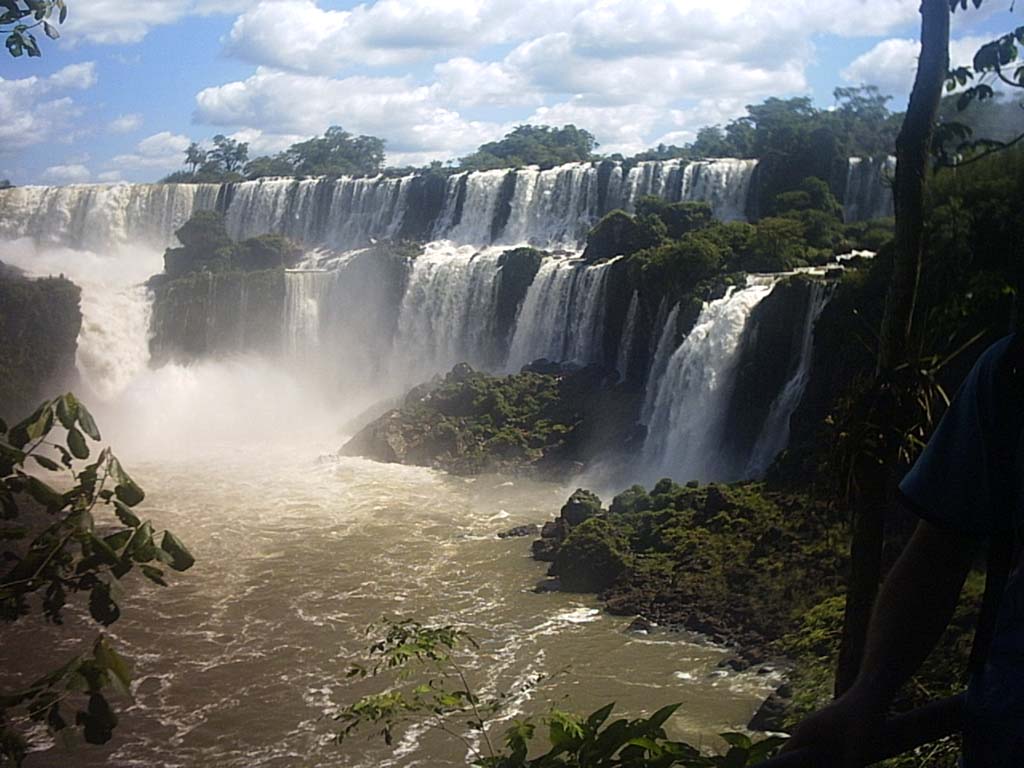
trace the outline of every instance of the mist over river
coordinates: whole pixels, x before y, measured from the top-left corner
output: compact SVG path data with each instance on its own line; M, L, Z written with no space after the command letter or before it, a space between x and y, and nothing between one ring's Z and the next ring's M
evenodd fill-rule
M510 706L507 716L545 710L548 701L582 710L614 699L622 712L640 713L670 702L685 702L671 726L676 735L707 744L711 734L743 725L766 693L769 679L724 673L715 665L727 652L669 634L645 636L625 631L629 620L602 614L591 596L531 592L545 568L529 558L529 539L497 539L496 531L548 518L563 502L569 488L498 477L457 478L428 470L333 456L341 440L333 414L313 407L287 431L270 417L271 400L245 396L246 377L267 373L257 361L240 361L153 372L140 388L95 409L105 437L148 493L144 508L158 526L176 531L191 547L198 564L163 589L132 576L122 618L110 632L134 666L133 704L126 706L111 743L104 747L81 746L68 754L59 746L31 757L28 766L396 766L465 764L465 748L446 737L414 732L390 750L381 742L354 738L340 747L331 741L332 722L323 715L373 689L374 682L348 682L344 672L370 641L364 628L384 615L455 624L470 629L483 645L469 663L471 679L481 690L512 689L537 676L556 676ZM38 642L38 629L7 629L0 664L6 666ZM294 417L303 389L279 374L276 405ZM205 410L229 395L234 403L212 430L204 426ZM77 646L75 620L60 632L68 654ZM177 440L188 433L194 438L186 451Z
M498 539L497 531L553 517L573 487L498 477L458 478L430 470L335 456L348 422L375 399L371 392L331 398L296 365L249 355L150 370L146 364L148 300L138 281L159 264L156 252L136 248L108 256L63 249L39 249L23 241L5 246L5 259L34 273L65 272L83 287L84 324L79 340L77 390L90 405L108 443L147 493L145 515L184 538L198 562L163 589L136 575L130 576L121 618L109 632L133 666L132 702L119 701L120 722L108 746L52 747L29 757L28 768L47 766L274 766L465 765L466 748L449 737L413 730L392 748L362 735L335 745L329 713L382 686L384 681L352 682L344 674L371 641L365 628L384 616L460 625L482 642L468 664L471 680L482 691L516 690L541 677L551 678L514 699L502 718L544 712L550 704L582 711L615 700L621 714L639 714L678 700L685 704L670 726L673 735L706 744L719 732L744 726L777 678L724 672L715 666L728 651L667 632L649 637L625 631L630 619L603 614L594 596L532 592L547 568L529 557L530 538ZM20 665L41 642L39 623L4 628L0 668ZM65 627L44 629L70 657L96 632L82 610L69 612Z

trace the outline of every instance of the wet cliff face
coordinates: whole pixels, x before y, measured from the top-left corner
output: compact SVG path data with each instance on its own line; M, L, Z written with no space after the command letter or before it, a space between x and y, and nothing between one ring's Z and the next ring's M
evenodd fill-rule
M20 418L37 405L37 401L73 384L76 377L75 362L78 336L82 321L80 306L80 289L65 278L28 279L0 264L0 416L9 419Z
M774 400L800 364L802 334L810 296L811 282L804 278L793 278L779 283L767 298L754 308L744 330L733 392L725 419L725 450L739 456L749 456L763 428Z
M153 287L152 339L150 343L151 361L155 366L171 361L190 361L206 356L247 351L276 352L281 349L282 341L285 292L285 270L277 269L248 272L194 272L178 278L156 281Z

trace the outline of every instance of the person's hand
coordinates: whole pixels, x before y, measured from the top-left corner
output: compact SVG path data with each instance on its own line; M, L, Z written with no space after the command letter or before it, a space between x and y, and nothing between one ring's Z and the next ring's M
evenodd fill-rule
M881 736L882 726L884 722L885 706L875 697L855 691L851 691L839 699L808 717L798 725L784 748L784 752L807 749L821 755L822 763L844 768L861 768Z

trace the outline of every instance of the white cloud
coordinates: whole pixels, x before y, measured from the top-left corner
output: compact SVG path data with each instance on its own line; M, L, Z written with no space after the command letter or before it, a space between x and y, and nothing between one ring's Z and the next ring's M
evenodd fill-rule
M187 16L238 12L254 4L256 0L146 0L142 2L125 3L120 0L89 0L85 2L69 3L68 19L62 30L65 40L74 43L82 40L104 44L127 44L139 42L155 27L171 24Z
M110 122L109 129L115 133L129 133L134 131L141 127L143 123L143 115L136 113L122 114Z
M123 180L123 174L119 171L106 171L97 174L97 180L104 183L115 183Z
M122 173L127 170L169 171L181 168L184 164L184 152L191 142L188 137L167 131L163 131L147 137L137 143L134 153L117 155L110 161L114 168L108 170L107 174L115 172Z
M854 60L841 71L841 75L848 83L877 85L883 93L894 95L893 108L902 110L906 105L915 75L921 42L912 38L892 38L880 42ZM952 67L970 64L975 51L989 39L973 36L950 40L950 61Z
M19 79L0 79L0 152L17 151L34 145L56 141L68 143L79 133L78 119L83 109L69 96L60 94L64 91L88 89L96 83L95 66L91 61L67 66L48 77L33 76Z
M97 80L94 62L82 62L69 65L59 70L48 78L52 86L72 89L87 89L96 84Z
M42 176L45 180L58 184L84 183L90 180L92 173L85 165L79 164L51 165L43 171Z
M544 95L530 86L521 73L502 62L482 62L466 57L459 57L434 65L435 82L432 87L434 95L440 102L460 107L491 105L506 107L539 104Z
M261 141L272 142L271 136L287 137L290 143L297 137L307 137L321 133L330 125L341 125L350 132L387 137L389 154L410 153L432 153L436 157L446 157L475 148L478 144L499 137L508 126L464 119L458 112L438 104L431 88L417 85L408 78L354 77L341 79L285 73L262 69L250 78L201 91L197 96L197 122L250 130L258 125Z

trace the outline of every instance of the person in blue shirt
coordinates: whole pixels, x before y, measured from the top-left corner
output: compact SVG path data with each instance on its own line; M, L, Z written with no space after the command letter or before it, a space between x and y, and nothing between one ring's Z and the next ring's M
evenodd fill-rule
M865 653L857 680L843 696L800 723L786 749L812 748L836 757L838 766L861 766L865 752L874 744L892 698L929 655L952 616L969 569L977 556L979 543L991 537L1017 537L1024 521L1019 447L1024 417L1024 401L1019 370L1021 341L1013 336L1002 339L983 353L967 377L920 457L899 486L903 503L920 517L911 539L882 585L869 628ZM1000 599L994 633L984 665L972 674L966 699L963 768L1021 768L1024 764L1024 575L1013 572Z

